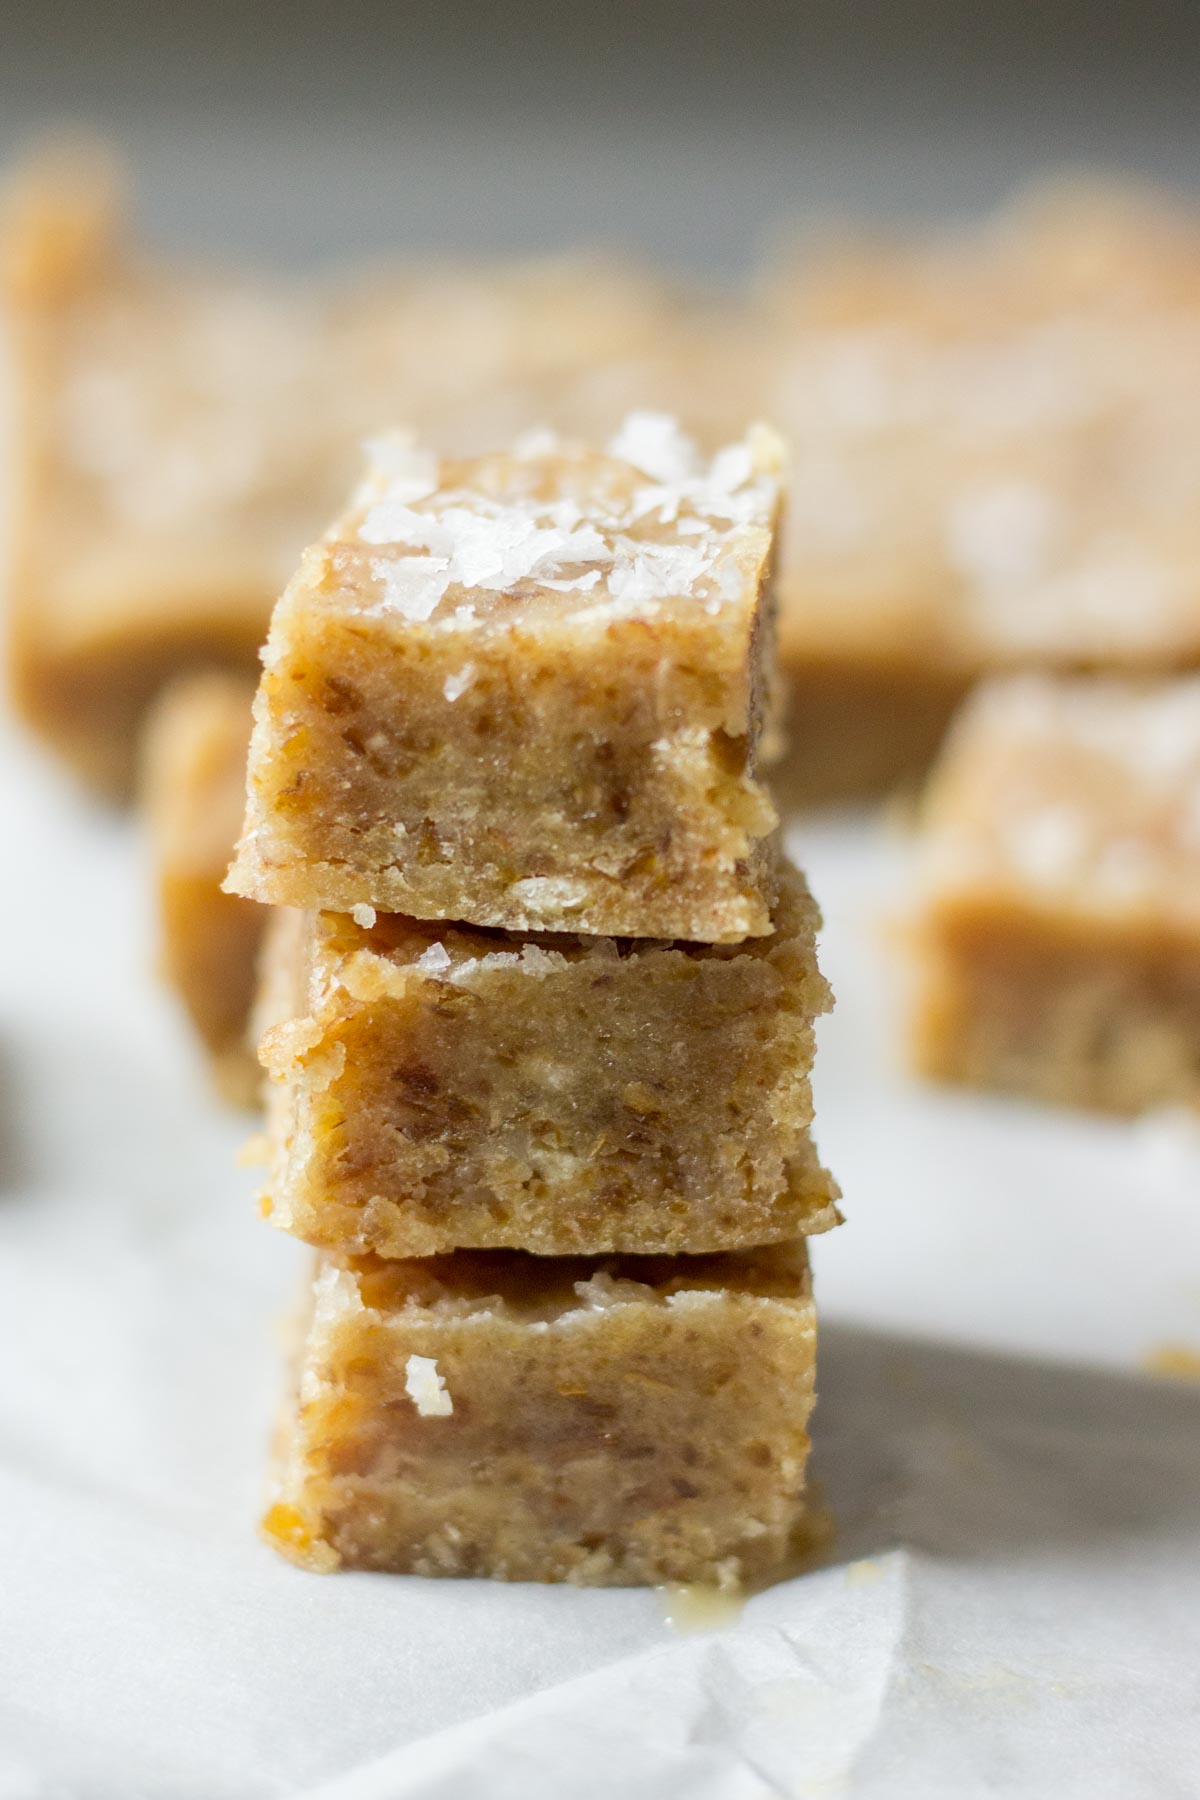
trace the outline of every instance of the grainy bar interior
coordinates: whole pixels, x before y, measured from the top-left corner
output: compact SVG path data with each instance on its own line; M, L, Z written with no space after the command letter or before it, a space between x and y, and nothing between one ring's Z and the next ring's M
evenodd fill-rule
M830 1002L815 954L816 909L799 875L785 869L771 936L729 946L544 934L534 938L381 914L368 926L347 915L282 912L268 955L279 965L284 1021L263 1039L262 1058L271 1075L272 1169L266 1206L271 1221L324 1248L414 1257L464 1247L516 1246L550 1255L614 1251L701 1252L822 1230L837 1222L834 1185L817 1158L811 1137L813 1022Z

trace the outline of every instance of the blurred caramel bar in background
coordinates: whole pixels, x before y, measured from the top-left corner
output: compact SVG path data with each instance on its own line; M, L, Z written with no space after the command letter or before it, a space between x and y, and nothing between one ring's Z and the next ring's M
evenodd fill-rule
M1200 676L1152 683L1028 676L998 679L979 690L952 731L926 796L918 909L909 947L915 959L911 1051L919 1070L941 1078L1128 1114L1156 1106L1200 1106Z
M959 700L982 675L1006 671L1177 673L1200 665L1200 222L1152 191L1080 186L1043 190L982 225L934 239L814 246L747 296L715 302L602 259L382 270L320 285L267 279L148 255L130 243L118 180L95 150L36 162L11 187L1 247L5 321L13 355L10 654L14 692L24 717L98 787L127 787L139 715L166 678L197 664L251 668L273 603L306 544L332 519L359 467L361 440L383 425L413 425L434 448L471 454L539 423L599 442L633 409L669 411L707 450L739 436L751 418L767 417L789 440L792 474L779 572L781 673L790 695L791 753L780 786L790 804L875 793L924 771Z
M774 393L763 409L791 443L792 476L780 570L780 658L791 692L790 798L827 798L881 789L924 768L965 689L984 673L1006 670L1172 672L1200 665L1200 221L1152 193L1080 186L1042 190L983 226L929 243L851 242L807 254L767 289L777 336Z
M234 1103L252 1105L263 1082L248 1031L260 943L269 915L261 906L221 891L241 823L254 682L249 679L210 670L176 679L158 698L147 721L142 752L141 800L149 827L156 894L162 973L177 993L209 1056L219 1091Z
M5 206L0 258L5 329L13 367L10 433L13 496L8 576L11 681L21 714L92 784L119 794L130 784L139 719L152 695L175 673L202 664L252 669L273 603L306 545L332 517L358 470L361 439L380 424L416 423L438 443L493 442L542 410L545 396L603 361L635 357L657 341L680 304L659 282L605 261L587 258L468 268L388 269L326 287L289 283L147 255L130 242L120 184L110 159L94 148L44 156L13 181Z

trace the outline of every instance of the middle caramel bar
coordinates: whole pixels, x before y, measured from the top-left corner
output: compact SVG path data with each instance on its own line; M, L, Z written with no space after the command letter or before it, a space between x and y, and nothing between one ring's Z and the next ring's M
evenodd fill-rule
M368 925L338 914L280 913L265 972L277 1023L264 1037L261 1055L272 1076L272 1170L266 1207L273 1222L328 1250L411 1258L458 1248L517 1247L543 1254L704 1252L778 1241L837 1223L836 1189L810 1142L813 1018L830 1004L813 950L817 911L800 876L784 867L771 935L733 947L543 934L531 938L381 915Z
M397 437L383 442L358 500L307 558L275 609L264 657L249 764L247 825L229 878L232 891L269 903L346 912L357 906L517 931L544 930L732 942L771 931L775 811L757 769L773 674L772 561L782 447L764 427L706 460L665 416L633 415L603 454L538 433L506 454L441 459Z

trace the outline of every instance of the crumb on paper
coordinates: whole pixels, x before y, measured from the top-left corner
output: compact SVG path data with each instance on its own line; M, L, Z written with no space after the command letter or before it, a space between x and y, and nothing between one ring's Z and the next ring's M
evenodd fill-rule
M364 903L358 903L351 908L351 915L356 925L364 929L372 929L376 923L376 911L374 907Z
M739 1585L726 1586L704 1583L667 1583L658 1588L667 1625L676 1632L685 1635L715 1631L738 1623L745 1605L746 1595Z
M453 1402L434 1359L413 1354L406 1362L405 1386L416 1407L417 1412L423 1417L447 1416L453 1414Z
M1153 1348L1143 1359L1142 1366L1147 1373L1160 1377L1200 1384L1200 1348L1176 1343L1165 1343Z

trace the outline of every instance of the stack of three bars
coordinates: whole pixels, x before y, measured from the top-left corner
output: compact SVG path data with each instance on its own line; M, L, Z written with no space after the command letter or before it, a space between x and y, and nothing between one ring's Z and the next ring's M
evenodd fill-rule
M366 485L281 598L269 631L250 759L248 815L230 886L280 908L266 967L262 1058L272 1077L269 1216L320 1250L266 1533L300 1563L602 1584L760 1579L783 1564L801 1519L816 1336L804 1236L837 1223L836 1191L810 1141L813 1020L829 1003L813 950L817 913L801 877L780 859L774 810L755 770L772 677L771 565L779 502L779 445L764 429L704 462L667 418L636 414L603 454L536 433L504 454L440 461L397 436L378 445Z

